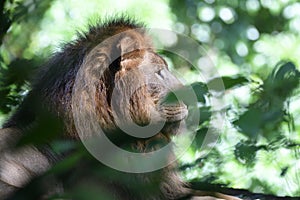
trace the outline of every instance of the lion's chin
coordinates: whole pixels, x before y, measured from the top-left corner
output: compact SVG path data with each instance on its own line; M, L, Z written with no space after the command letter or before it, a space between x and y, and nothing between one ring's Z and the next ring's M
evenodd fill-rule
M171 136L177 135L181 133L182 131L181 132L182 127L186 127L184 126L185 122L186 121L183 120L179 121L166 123L161 131L161 133L165 135L170 137Z

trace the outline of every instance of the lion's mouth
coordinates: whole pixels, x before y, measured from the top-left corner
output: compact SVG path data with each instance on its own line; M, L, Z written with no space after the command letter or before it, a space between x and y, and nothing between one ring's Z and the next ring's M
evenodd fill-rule
M183 103L176 103L172 104L162 104L159 106L159 110L162 116L168 123L177 122L185 119L188 115L188 111L187 106Z

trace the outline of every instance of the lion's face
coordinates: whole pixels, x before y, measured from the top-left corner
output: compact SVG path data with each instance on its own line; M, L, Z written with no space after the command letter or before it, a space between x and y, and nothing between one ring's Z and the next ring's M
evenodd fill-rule
M166 61L157 54L153 52L151 46L141 44L147 44L145 37L138 32L126 32L126 34L121 34L117 37L102 43L93 49L85 58L81 68L80 76L76 80L76 90L77 97L73 98L77 101L73 108L77 109L85 105L83 111L87 113L93 113L102 128L109 131L120 127L120 124L144 126L157 123L166 125L162 131L166 130L168 135L178 131L167 127L173 127L186 118L188 113L187 108L182 102L168 103L165 98L169 92L176 90L182 86L178 79L168 70Z
M151 50L136 50L122 56L119 71L116 71L114 85L115 87L110 100L114 116L124 123L134 123L140 125L146 125L151 122L153 123L163 121L167 124L176 123L186 118L188 113L186 105L181 102L171 103L166 102L165 98L168 93L181 87L182 85L179 81L168 69L165 60Z

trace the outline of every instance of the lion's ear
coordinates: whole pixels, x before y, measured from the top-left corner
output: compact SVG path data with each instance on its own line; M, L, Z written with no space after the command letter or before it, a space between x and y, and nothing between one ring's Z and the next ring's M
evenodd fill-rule
M145 33L140 30L130 30L123 32L120 40L119 41L118 48L119 48L121 53L121 57L126 54L131 52L137 50L152 48L151 40L148 37Z
M126 64L128 60L128 59L125 58L126 53L128 53L134 50L135 50L136 44L135 46L136 41L135 41L129 36L124 36L120 41L118 45L118 47L120 51L120 57L121 55L120 64L120 70L124 69L126 68Z
M138 66L142 61L144 53L143 49L144 50L148 49L152 49L152 46L150 40L147 35L143 32L139 30L131 30L123 32L120 36L121 36L116 47L117 47L120 54L120 70L125 69L133 68Z
M136 67L137 63L135 62L137 61L136 58L140 55L134 50L137 50L143 48L140 43L142 42L138 40L139 38L135 35L125 34L124 37L121 38L117 47L118 47L121 55L120 63L120 70L128 68Z
M135 40L129 36L127 36L123 38L120 41L119 46L118 46L121 52L121 57L122 59L124 54L125 56L125 54L133 51L140 48L138 43L139 42Z

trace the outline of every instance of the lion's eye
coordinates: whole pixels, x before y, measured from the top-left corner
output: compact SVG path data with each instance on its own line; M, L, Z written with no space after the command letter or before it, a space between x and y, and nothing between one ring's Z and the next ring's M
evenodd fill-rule
M158 71L157 70L156 75L159 79L164 80L165 76L165 74L164 69L162 69Z

